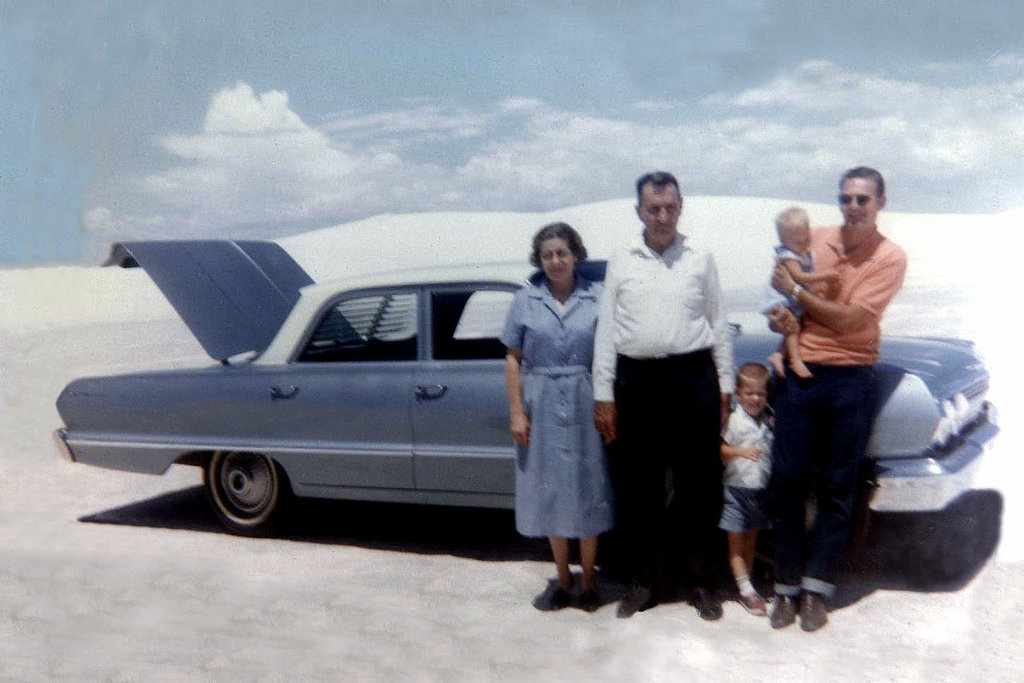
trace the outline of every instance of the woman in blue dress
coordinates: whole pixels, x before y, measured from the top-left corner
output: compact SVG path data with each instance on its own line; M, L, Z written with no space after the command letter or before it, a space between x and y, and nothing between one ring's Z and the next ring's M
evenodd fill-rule
M563 222L544 226L534 237L530 262L543 270L543 277L516 293L501 340L507 346L506 377L510 411L510 430L517 446L515 511L517 531L528 537L548 537L557 569L557 581L533 603L540 609L559 609L572 603L573 576L569 567L569 539L579 539L582 573L578 605L591 612L601 604L596 591L596 560L598 535L614 526L611 488L604 448L593 423L593 393L590 369L601 285L577 275L576 265L587 257L578 232Z

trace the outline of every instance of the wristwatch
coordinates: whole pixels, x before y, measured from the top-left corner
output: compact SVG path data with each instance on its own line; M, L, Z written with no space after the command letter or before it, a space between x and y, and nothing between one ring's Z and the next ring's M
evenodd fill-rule
M790 294L790 297L794 303L798 303L798 297L800 292L804 290L804 287L797 283L793 287Z

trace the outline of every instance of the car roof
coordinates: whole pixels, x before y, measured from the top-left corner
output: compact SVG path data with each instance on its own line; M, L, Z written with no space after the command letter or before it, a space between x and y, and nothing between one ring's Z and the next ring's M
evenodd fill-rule
M378 272L347 278L341 278L309 285L300 290L300 299L320 300L331 297L340 292L384 287L407 286L434 284L454 284L466 282L485 282L525 284L529 277L536 269L524 261L516 262L502 262L466 264L441 267L405 269Z
M339 295L344 293L384 288L467 284L524 285L538 277L540 271L524 261L515 261L479 263L417 269L402 269L333 280L304 287L293 309L266 350L255 359L256 364L286 363L298 340L307 330L312 320L320 315L324 308ZM605 261L586 261L578 266L582 275L588 279L599 281L603 279L606 265Z

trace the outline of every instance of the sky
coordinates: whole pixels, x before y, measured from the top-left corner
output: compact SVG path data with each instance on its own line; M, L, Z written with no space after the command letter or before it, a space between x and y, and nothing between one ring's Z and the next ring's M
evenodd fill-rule
M612 3L425 0L219 3L179 1L0 2L0 262L7 267L100 263L111 242L128 239L274 238L382 214L430 211L545 211L631 195L635 177L657 167L676 173L686 194L771 197L810 202L834 202L836 178L848 167L875 166L887 177L889 211L985 214L1024 207L1024 9L1019 0L902 2L756 1Z

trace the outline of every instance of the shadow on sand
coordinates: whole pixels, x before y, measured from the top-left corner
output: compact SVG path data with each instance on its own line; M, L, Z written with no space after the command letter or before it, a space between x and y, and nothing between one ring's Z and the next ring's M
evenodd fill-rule
M911 590L921 592L953 592L962 588L978 574L997 547L1001 532L1003 508L1003 496L996 490L973 490L967 492L940 512L906 514L874 514L864 537L850 556L833 602L833 609L852 604L876 590Z
M866 533L849 559L830 607L841 610L877 590L904 590L922 592L951 592L959 590L975 577L995 550L1000 536L1003 500L996 490L970 491L939 513L873 515ZM513 511L503 510L364 502L294 499L285 523L275 537L283 540L415 553L447 555L487 561L550 561L550 552L544 539L529 539L516 534ZM167 528L227 534L210 509L201 485L81 517L82 522ZM603 553L602 603L614 602L624 591L612 554L615 543L610 537ZM770 592L771 567L759 562L758 584ZM720 594L727 599L734 591L724 563ZM684 600L684 595L664 596L664 603Z
M274 537L291 541L350 546L424 554L439 554L493 561L549 560L546 540L524 538L515 531L514 514L511 510L486 509L348 501L293 499L290 503L283 521ZM210 509L202 486L195 486L119 507L80 517L81 522L155 527L227 534Z

